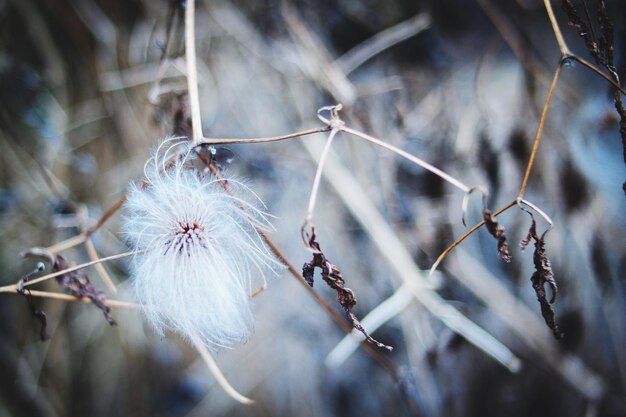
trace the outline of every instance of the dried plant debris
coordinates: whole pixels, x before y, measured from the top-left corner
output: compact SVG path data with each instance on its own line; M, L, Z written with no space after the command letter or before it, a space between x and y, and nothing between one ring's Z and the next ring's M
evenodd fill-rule
M313 252L313 258L310 262L303 264L302 274L308 284L313 288L315 268L320 268L322 278L331 288L337 292L337 300L351 319L353 327L362 333L365 337L367 341L389 351L393 349L392 347L384 344L372 338L362 326L352 310L357 301L353 291L345 286L345 282L339 269L325 256L316 240L315 230L313 228L306 244Z
M44 264L40 262L35 270L23 276L19 281L17 285L19 294L23 295L27 301L28 306L32 314L40 322L40 339L44 341L50 338L47 332L47 315L40 309L36 305L34 298L31 293L29 288L25 288L23 284L27 282L35 274L44 270L45 269Z
M533 262L535 267L535 271L531 278L532 285L541 307L541 313L546 323L557 339L561 339L563 335L558 326L555 319L555 315L552 306L556 301L558 291L558 287L555 280L550 261L547 257L545 249L545 240L544 242L545 233L539 236L536 230L536 221L530 212L532 221L526 238L521 241L520 247L523 251L530 243L534 239L535 249L533 256ZM550 300L547 299L545 284L548 284L552 293Z
M574 28L583 39L587 48L598 64L602 66L601 59L601 55L599 47L591 28L583 21L575 7L570 0L562 0L562 7L568 18L568 24Z
M510 262L512 258L509 251L506 239L505 230L503 226L495 219L492 212L488 210L483 210L483 218L487 229L490 234L497 240L498 244L498 251L500 258L506 262Z
M117 324L110 313L110 309L106 304L106 297L104 293L93 286L84 272L77 270L60 275L54 279L68 292L72 295L81 298L88 298L97 307L102 311L105 318L109 324L113 326ZM55 272L61 271L69 268L69 264L66 258L61 255L56 255L39 248L33 248L26 252L23 256L32 256L46 259L48 263L52 266L52 271Z
M66 291L75 296L81 298L85 297L90 299L94 305L98 307L103 313L105 318L110 325L117 325L110 313L110 309L106 304L106 298L103 292L95 288L90 282L87 276L81 271L72 271L57 277L56 280ZM69 265L66 258L60 255L56 255L53 267L53 272L57 272L69 268Z
M562 0L562 7L568 17L568 24L576 29L578 33L583 39L591 55L595 60L597 64L603 66L608 72L613 81L620 86L620 79L614 63L614 28L610 18L608 9L604 0L597 0L597 19L600 31L600 36L597 41L591 22L587 7L586 1L583 2L589 21L589 26L585 24L574 6L570 0ZM624 107L620 91L616 90L614 94L614 102L615 108L620 117L619 130L622 141L623 149L623 159L626 164L626 110Z

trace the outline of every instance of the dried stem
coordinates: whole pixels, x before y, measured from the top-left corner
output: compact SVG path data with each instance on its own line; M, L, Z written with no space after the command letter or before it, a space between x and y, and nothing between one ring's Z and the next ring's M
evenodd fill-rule
M30 290L29 294L35 297L53 299L63 301L92 304L92 300L86 297L78 297L68 294L44 291ZM108 307L119 308L134 309L138 310L142 308L140 305L133 303L116 300L107 299L105 303ZM19 289L14 285L0 287L0 293L16 294L20 295Z
M46 251L54 254L72 248L81 244L85 242L87 238L82 232L81 234L71 237L63 241L56 243L55 244L45 248Z
M312 221L314 208L316 203L317 197L323 169L326 159L334 138L338 131L336 128L333 128L330 133L328 137L327 141L319 161L311 191L310 196L305 225L310 225Z
M117 289L112 279L102 264L100 263L95 265L95 269L107 287L112 293L117 294ZM85 242L85 248L89 257L91 261L95 261L99 259L98 255L92 240L89 237Z
M109 261L123 258L131 256L140 253L136 251L131 251L118 254L107 257L98 259L72 267L59 271L49 274L43 276L29 281L22 284L24 287L33 285L62 275L94 265L105 262Z
M126 201L127 197L127 194L125 194L117 200L101 217L95 225L88 229L85 233L86 237L90 236L98 230L112 216L117 212Z
M518 194L518 199L521 199L524 195L527 185L535 160L542 135L544 126L555 89L562 67L564 61L560 60L555 71L552 81L550 85L537 130L534 140L533 146L519 193Z
M519 202L520 206L523 205L527 206L533 210L543 218L549 225L551 227L553 226L553 222L551 218L542 210L539 207L532 203L526 200L520 198Z
M403 157L440 177L465 193L469 192L471 188L455 178L432 165L413 155L403 150L367 134L344 126L340 129L345 132L361 138L391 151Z
M544 0L545 7L550 21L562 56L568 56L572 55L566 43L562 34L559 26L556 19L551 5L550 0Z
M189 98L189 102L191 113L192 132L193 136L191 139L194 146L200 144L203 138L201 117L199 99L198 82L196 60L195 33L195 0L187 0L185 11L185 55L187 71L187 81Z
M254 143L263 143L280 141L300 137L318 133L326 132L331 130L331 126L327 126L319 128L311 129L299 132L278 136L258 138L203 138L197 145L224 145L231 144Z
M572 60L577 62L591 70L603 78L608 82L622 94L626 96L626 90L612 78L590 62L582 58L575 55L569 55L564 57L565 60Z
M208 367L210 371L215 378L217 382L228 395L236 401L242 404L249 405L253 404L255 401L242 395L231 386L224 375L219 368L216 362L207 349L197 336L192 336L191 340L194 346Z

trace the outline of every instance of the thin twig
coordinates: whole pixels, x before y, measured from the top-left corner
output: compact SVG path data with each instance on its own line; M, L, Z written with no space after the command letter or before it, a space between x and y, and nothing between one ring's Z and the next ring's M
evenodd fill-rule
M324 149L320 158L314 179L310 196L307 212L305 224L309 224L312 222L313 214L316 202L323 169L326 159L334 138L338 132L338 129L333 128L330 133L326 142Z
M566 59L572 60L577 62L596 73L598 75L605 79L608 82L615 88L620 91L621 94L626 95L626 90L613 79L608 75L594 65L590 62L578 56L574 55L569 55L564 57Z
M381 140L369 135L345 126L340 130L366 140L391 151L403 157L429 171L458 188L465 193L469 192L470 187L448 174L432 165L413 155L403 150Z
M518 195L518 199L523 198L531 171L533 167L542 135L544 126L555 89L562 67L564 61L560 60L555 71L552 81L550 85L539 123L534 140L532 149L525 173Z
M242 395L230 385L226 378L219 368L216 362L208 350L195 334L191 339L192 343L208 367L210 371L215 378L217 382L228 395L239 403L247 405L254 404L255 401Z
M34 290L30 290L29 294L35 297L53 299L63 301L91 304L93 303L90 298L85 297L81 298L68 294ZM142 308L140 305L134 303L108 299L104 302L107 306L115 308L121 308L134 309L138 310ZM6 286L0 287L0 293L16 294L21 295L16 285Z
M544 4L550 21L562 56L568 56L572 55L566 43L562 34L559 26L556 19L551 5L550 0L544 0Z
M549 225L551 228L553 225L553 220L542 210L539 207L532 203L526 200L520 198L519 203L519 204L528 206L530 208L540 215Z
M95 225L88 229L85 233L86 237L90 236L98 230L112 216L117 212L126 201L127 197L127 194L125 194L117 200L101 217Z
M79 245L85 242L87 238L82 232L81 234L71 237L63 241L56 243L55 244L45 248L46 251L55 254L74 247Z
M135 251L129 251L131 252L126 252L99 259L78 265L37 278L24 283L23 284L24 287L33 285L62 275L94 265L105 262L109 261L123 258L131 256L141 252Z
M107 287L112 293L117 294L117 289L112 279L102 264L100 262L94 266L98 274ZM85 248L89 257L92 262L99 259L98 255L92 240L89 237L85 242Z
M187 0L185 11L185 55L187 71L187 80L193 137L191 142L194 146L198 145L202 140L203 136L199 97L196 58L195 35L195 0Z
M319 128L311 129L299 132L292 133L284 135L258 138L203 138L197 145L224 145L231 144L254 143L263 143L280 141L324 132L331 130L331 126L326 126Z

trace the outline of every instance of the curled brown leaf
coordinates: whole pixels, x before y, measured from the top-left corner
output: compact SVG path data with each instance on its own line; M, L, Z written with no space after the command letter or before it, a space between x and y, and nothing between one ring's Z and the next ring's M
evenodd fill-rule
M483 210L483 218L487 229L490 234L497 240L498 244L498 251L500 258L506 262L510 262L512 258L509 252L504 227L496 220L491 211L487 210Z
M338 303L342 306L351 320L353 327L362 333L365 337L367 341L387 350L391 351L393 348L378 341L371 337L363 327L358 319L352 310L357 301L353 291L345 286L345 282L339 269L325 255L322 251L319 244L316 239L315 231L313 228L306 242L309 248L313 253L313 257L311 261L303 265L302 274L308 284L312 287L314 282L314 274L315 268L320 268L322 278L327 284L331 288L336 291Z
M552 305L556 302L558 288L551 265L546 253L544 240L545 234L539 236L536 231L536 221L530 212L532 221L527 236L520 244L522 251L528 246L531 240L534 240L535 248L533 255L533 262L535 267L535 271L531 277L531 282L541 308L542 315L546 323L557 339L561 339L563 335L556 322L555 315ZM546 284L550 287L552 294L550 300L547 299Z
M102 311L105 318L110 325L117 325L110 313L110 309L106 304L106 295L101 291L96 289L91 283L84 272L77 270L56 277L56 281L68 292L73 295L80 298L89 298L95 306ZM52 267L54 273L69 268L69 264L66 258L61 255L54 256L54 263Z

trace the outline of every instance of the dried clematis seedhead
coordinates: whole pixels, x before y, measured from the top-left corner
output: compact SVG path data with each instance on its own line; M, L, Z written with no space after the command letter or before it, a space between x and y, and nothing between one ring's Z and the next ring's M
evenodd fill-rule
M124 220L124 229L128 240L137 252L132 261L132 281L138 301L142 304L146 319L161 335L165 329L172 329L191 339L199 338L212 351L245 341L251 330L251 313L248 301L254 277L265 281L266 274L275 271L280 264L269 252L258 230L272 228L265 213L254 205L260 201L253 192L236 179L228 178L229 191L225 190L218 179L193 166L194 158L191 149L181 150L182 143L166 148L167 140L145 167L146 180L141 185L132 185L125 206L127 214Z

